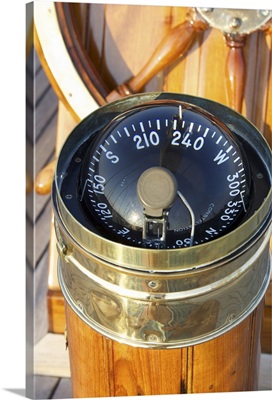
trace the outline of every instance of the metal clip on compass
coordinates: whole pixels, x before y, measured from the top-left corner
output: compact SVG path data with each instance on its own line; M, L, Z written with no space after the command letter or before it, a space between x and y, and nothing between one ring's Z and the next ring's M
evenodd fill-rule
M143 245L147 247L150 245L157 245L158 248L164 248L166 243L167 225L169 210L175 198L176 192L176 182L174 177L171 172L161 167L153 167L143 172L138 181L137 186L137 193L140 201L143 205L144 209L143 230L142 236L143 240Z

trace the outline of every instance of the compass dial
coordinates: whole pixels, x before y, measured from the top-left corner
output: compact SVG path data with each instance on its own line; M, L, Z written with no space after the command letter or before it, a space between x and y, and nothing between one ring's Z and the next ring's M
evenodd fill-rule
M122 113L110 121L91 143L86 153L80 176L80 188L82 204L86 211L104 231L106 236L113 237L118 241L131 245L150 248L180 248L197 245L217 238L235 227L246 213L250 186L249 174L240 144L227 127L211 114L196 106L174 100L161 100L141 104ZM158 197L168 197L172 200L159 207L151 204L157 204ZM144 188L144 193L139 194L139 185ZM149 204L144 203L143 198L148 198Z
M245 318L260 301L269 281L269 247L271 208L271 152L263 137L252 124L234 110L209 100L181 94L156 92L130 96L99 108L84 119L69 135L60 152L52 188L55 229L59 254L58 274L61 288L68 303L81 319L94 329L112 339L141 347L174 348L197 344L222 334ZM216 324L199 334L182 328L190 324L197 308L206 310L211 298L216 306ZM111 319L102 311L112 303L117 313Z

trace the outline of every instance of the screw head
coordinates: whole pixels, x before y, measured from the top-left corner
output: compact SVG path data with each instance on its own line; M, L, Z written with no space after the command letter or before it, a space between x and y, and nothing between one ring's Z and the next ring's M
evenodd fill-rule
M240 27L242 23L242 20L241 19L237 17L233 17L233 19L232 17L229 23L229 26L234 29L236 29Z
M259 10L259 14L263 17L267 17L269 13L269 10Z
M159 286L159 282L157 281L149 281L148 283L148 287L151 289L157 289Z
M149 334L147 338L148 341L151 342L159 342L160 340L159 336L154 333L153 334Z

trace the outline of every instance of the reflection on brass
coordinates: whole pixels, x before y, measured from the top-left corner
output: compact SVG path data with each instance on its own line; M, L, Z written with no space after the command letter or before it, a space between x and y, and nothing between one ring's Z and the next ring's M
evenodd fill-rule
M255 10L233 9L207 8L197 8L198 12L205 21L211 26L215 28L220 30L225 33L245 34L249 34L255 31L260 29L264 29L271 21L272 17L272 10Z
M115 299L111 295L107 295L97 292L99 291L92 291L94 292L90 295L96 317L99 322L103 325L112 329L118 329L118 323L120 323L120 318L122 314L122 305Z
M173 325L170 337L173 341L179 337L183 337L188 338L190 337L204 335L209 332L215 329L218 317L219 307L219 302L215 300L209 300L201 305L192 310L187 319L182 326L179 326L177 322Z
M227 263L220 263L212 268L202 268L179 273L159 275L139 271L134 273L96 258L84 252L79 257L79 250L75 248L66 258L60 258L59 267L59 279L62 290L67 301L74 310L87 324L108 337L134 346L163 348L180 347L201 343L229 330L247 316L256 306L261 299L268 285L270 273L269 264L269 249L267 245L269 240L269 230L246 251ZM80 266L77 259L81 261Z

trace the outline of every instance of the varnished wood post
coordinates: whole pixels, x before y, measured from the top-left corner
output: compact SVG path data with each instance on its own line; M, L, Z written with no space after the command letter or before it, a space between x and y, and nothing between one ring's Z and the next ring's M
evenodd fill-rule
M125 396L171 394L227 392L257 390L260 353L260 332L263 304L262 302L245 320L225 334L205 343L185 348L164 350L137 348L108 339L93 330L74 313L66 303L66 314L73 397L102 397Z
M226 86L228 101L229 106L235 110L241 113L242 109L242 105L244 94L245 85L246 77L246 71L243 50L246 40L246 35L225 35L226 43L229 49L226 62Z
M54 159L39 172L35 180L35 190L37 194L44 195L48 194L51 192L51 188L55 169L56 165L56 159Z

